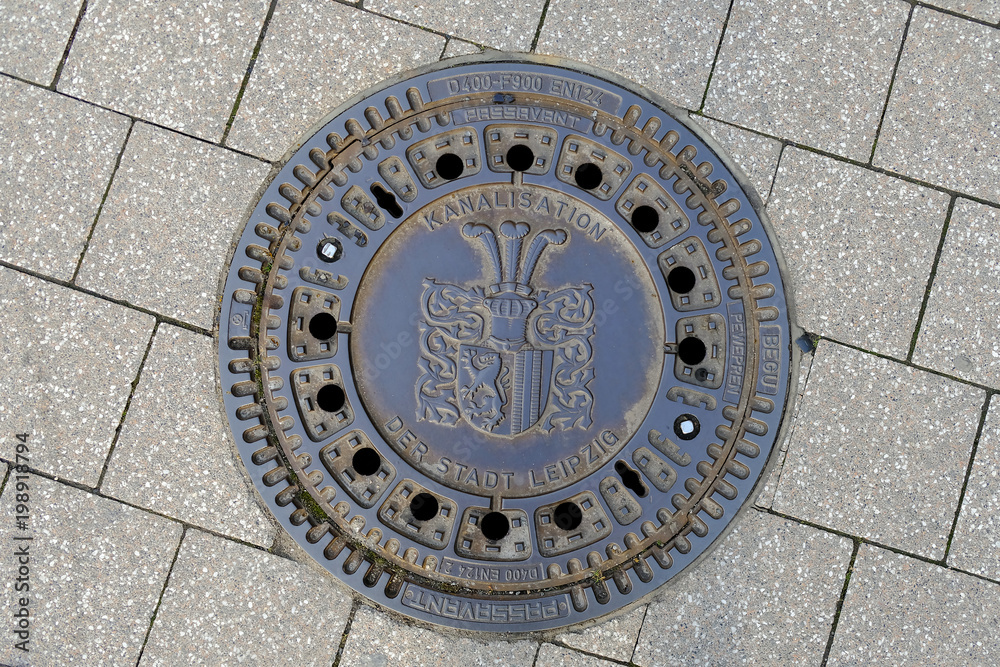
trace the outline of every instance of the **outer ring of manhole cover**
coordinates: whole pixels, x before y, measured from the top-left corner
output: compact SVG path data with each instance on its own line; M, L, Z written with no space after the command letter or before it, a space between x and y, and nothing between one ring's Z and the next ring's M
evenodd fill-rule
M227 275L220 313L220 374L227 416L249 475L272 512L301 546L332 573L374 601L424 621L475 630L523 632L555 628L593 619L637 601L694 562L722 534L757 484L780 432L794 370L788 310L779 262L759 200L718 149L670 104L618 79L549 59L504 56L450 61L385 84L344 106L292 156L252 212Z

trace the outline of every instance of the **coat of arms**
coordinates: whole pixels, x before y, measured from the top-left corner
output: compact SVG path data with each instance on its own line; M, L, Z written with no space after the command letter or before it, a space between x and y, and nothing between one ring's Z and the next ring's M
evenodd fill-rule
M586 283L549 291L532 286L532 277L545 247L567 243L567 232L548 228L535 234L521 257L532 228L525 222L504 221L499 227L499 241L492 227L478 223L466 223L461 230L465 237L481 241L488 252L496 282L487 286L463 287L428 279L423 282L419 369L421 373L417 386L418 419L455 426L463 419L475 428L490 434L513 437L540 423L544 430L591 426L593 397L588 385L594 376L591 340L594 332L592 286Z

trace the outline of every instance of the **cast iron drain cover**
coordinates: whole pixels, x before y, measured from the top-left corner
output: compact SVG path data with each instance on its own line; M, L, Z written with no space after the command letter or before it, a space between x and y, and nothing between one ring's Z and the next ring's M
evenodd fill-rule
M379 603L425 621L477 630L533 631L567 625L608 613L640 598L685 568L723 532L761 476L784 414L792 364L785 292L758 200L671 104L646 98L626 84L540 58L452 61L385 86L343 109L291 158L254 210L231 264L221 308L220 369L227 413L246 468L274 515L312 556L349 585Z

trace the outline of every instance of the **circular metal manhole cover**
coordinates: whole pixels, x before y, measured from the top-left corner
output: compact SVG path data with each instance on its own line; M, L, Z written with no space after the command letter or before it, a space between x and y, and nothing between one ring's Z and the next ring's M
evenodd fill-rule
M452 62L385 86L344 109L295 154L259 201L235 252L221 305L220 373L228 418L247 469L272 512L307 551L339 578L377 602L425 621L477 630L533 631L558 627L600 616L637 600L682 570L720 536L759 479L783 421L791 370L790 334L784 290L758 200L671 105L642 96L622 83L533 57Z

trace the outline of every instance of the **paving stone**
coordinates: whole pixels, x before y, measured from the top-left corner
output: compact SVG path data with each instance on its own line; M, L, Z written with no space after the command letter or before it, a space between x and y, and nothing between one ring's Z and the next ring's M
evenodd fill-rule
M384 613L362 606L356 612L340 664L353 667L386 667L390 665L405 665L409 667L449 667L456 665L480 667L490 665L500 665L504 667L532 667L538 644L531 641L491 641L437 632L405 624Z
M444 47L444 37L340 4L321 0L290 0L278 3L227 142L231 146L274 161L299 146L322 119L351 97L395 74L438 60Z
M163 3L156 0L98 0L89 2L58 85L60 91L212 141L221 139L243 80L269 4L266 0L247 0L237 3L215 0Z
M51 84L64 53L83 0L50 0L44 3L28 2L21 0L3 0L0 4L0 71L47 86Z
M30 649L27 654L15 649L7 620L5 641L0 642L0 663L14 667L72 665L135 665L182 533L181 525L122 504L38 476L28 475L30 530L15 530L16 487L9 481L0 500L0 547L4 556L0 561L0 610L6 620L12 618L17 600L26 593L13 590L19 564L12 554L26 544L29 551ZM19 536L32 536L31 541L16 541Z
M1000 580L1000 397L994 394L980 437L948 559L949 565L977 574Z
M899 0L874 0L860 4L843 0L832 3L802 2L790 5L783 0L736 0L705 104L706 115L858 160L868 161L882 114L910 5Z
M418 3L407 0L365 0L366 9L501 50L508 51L529 51L542 15L544 0L428 0Z
M900 359L907 358L950 200L945 194L806 151L790 148L785 150L767 210L779 238L793 288L798 324L808 331Z
M567 57L615 72L656 92L685 108L698 109L701 104L730 2L726 0L695 0L684 2L677 0L620 0L612 5L574 0L553 0L548 8L536 50L539 54Z
M781 152L781 142L702 116L691 115L689 117L707 131L723 148L748 177L750 184L755 188L763 203L767 203Z
M195 530L189 530L184 539L140 663L143 667L182 664L220 665L225 664L328 666L333 663L352 604L352 598L330 580L288 560Z
M31 467L90 486L96 485L153 328L154 318L130 309L5 268L0 268L0 311L4 313L3 334L0 338L0 368L5 369L0 389L0 433L30 433L32 438ZM0 437L0 456L14 461L14 440Z
M751 509L733 531L694 570L665 588L659 601L651 603L632 662L641 667L705 664L797 665L821 663L853 548L851 540Z
M789 515L933 559L943 559L986 393L973 387L839 345L820 342L772 507Z
M993 23L1000 21L1000 1L996 0L934 0L931 4L934 6L960 13L969 16Z
M620 663L615 663L604 660L569 649L547 643L542 645L535 662L535 667L616 667Z
M966 200L958 200L953 211L913 357L915 363L995 388L1000 389L1000 292L997 288L1000 283L1000 210Z
M212 327L220 274L227 259L233 234L243 220L269 170L266 163L140 122L134 128L86 254L77 282L82 286L204 328Z
M275 529L258 505L231 447L228 429L223 419L215 381L215 344L212 338L168 325L160 325L156 334L102 485L102 492L131 503L239 539L266 547L273 544Z
M1000 139L1000 77L997 56L1000 46L1000 31L924 8L917 7L914 12L874 159L876 165L923 180L994 201L1000 201L1000 156L996 149Z
M862 545L858 554L827 664L831 667L838 665L996 665L1000 659L1000 645L997 641L996 629L1000 623L1000 586L869 545Z
M643 605L623 614L576 632L568 632L557 636L556 640L571 647L620 661L627 661L631 658L646 612L646 606Z
M0 259L63 280L69 280L74 272L113 170L130 122L128 118L6 77L0 77L0 144L3 148L0 162Z
M460 40L454 39L449 39L441 59L464 55L468 55L481 53L483 49L474 44Z

